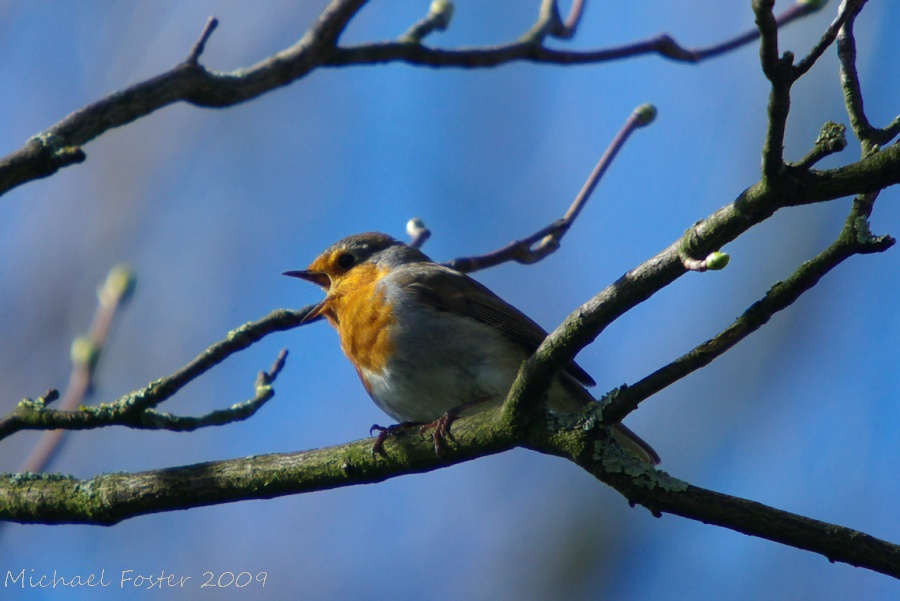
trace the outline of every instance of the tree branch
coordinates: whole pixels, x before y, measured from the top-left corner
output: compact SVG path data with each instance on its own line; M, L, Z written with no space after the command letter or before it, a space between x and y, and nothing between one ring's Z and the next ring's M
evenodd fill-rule
M655 53L678 61L699 62L753 41L755 36L742 36L711 48L692 50L682 48L667 35L622 47L602 50L565 52L544 47L541 40L521 40L500 46L446 50L429 48L410 40L343 47L337 46L340 35L364 4L366 0L332 0L314 24L297 43L254 65L227 73L210 72L199 64L199 59L218 22L211 18L184 60L170 70L83 107L31 139L20 149L0 159L0 195L27 182L52 175L62 168L83 162L87 157L81 147L109 130L125 125L176 102L185 102L201 107L222 108L241 103L294 82L318 68L396 62L437 67L487 68L514 61L527 61L555 64L575 64L596 63ZM781 17L781 25L818 9L815 3L799 2ZM581 13L581 3L577 1L564 25L573 31Z
M856 163L831 170L798 172L791 178L780 178L778 187L761 181L744 192L738 199L696 224L683 237L655 256L629 272L574 312L548 337L526 365L527 378L519 378L512 389L527 385L527 396L537 398L552 376L582 348L594 340L612 321L689 271L684 257L709 258L714 252L781 208L827 201L853 194L869 194L900 182L900 146L894 145ZM230 333L227 339L212 346L175 374L152 383L143 389L120 398L112 404L66 412L50 410L27 399L0 421L0 439L22 429L81 429L119 425L142 428L161 422L154 417L142 420L141 412L152 409L172 396L188 383L231 355L249 346L271 332L287 330L300 325L310 306L297 311L279 310L257 322L248 324ZM553 224L529 238L531 243L549 234L559 224ZM511 411L520 415L521 409L513 402Z
M131 474L108 474L85 480L64 475L0 474L0 519L26 523L75 523L112 524L138 515L252 499L261 499L379 481L405 474L425 472L519 446L568 459L654 514L671 513L818 553L828 558L900 578L900 547L865 534L690 485L631 459L615 445L606 427L632 410L640 400L715 359L789 305L838 264L854 254L883 251L894 243L893 238L872 236L867 221L879 189L900 183L900 148L865 147L862 160L837 169L817 171L810 168L825 155L839 150L836 137L821 136L812 152L795 165L783 161L784 129L790 105L790 86L832 43L837 30L843 70L848 74L848 108L856 133L868 140L898 133L900 120L875 131L864 118L852 46L853 13L843 11L808 56L795 68L791 54L778 55L777 28L787 20L772 13L773 0L755 1L759 31L719 45L717 51L761 37L761 63L772 84L762 178L733 202L692 227L668 248L632 270L570 315L525 363L503 407L457 421L447 455L437 458L431 442L411 432L386 441L387 458L371 456L371 439L325 449L223 461ZM752 306L732 326L683 357L632 386L615 392L608 406L591 405L579 416L543 416L539 401L551 377L611 322L690 270L710 269L719 248L783 208L827 201L859 193L839 239ZM334 0L298 44L244 71L221 75L208 72L198 62L217 22L211 19L184 61L169 72L86 107L30 141L24 149L0 162L0 193L85 158L79 146L107 130L129 122L173 102L184 101L203 106L228 106L288 83L319 67L394 61L447 66L484 67L515 60L563 64L598 61L654 51L674 59L695 61L714 54L684 50L665 35L645 43L603 51L567 53L543 47L544 38L573 35L583 4L576 0L564 24L554 0L544 0L538 29L513 44L482 49L438 50L421 46L422 37L442 24L435 16L400 42L345 48L338 47L340 35L365 1ZM177 372L109 405L77 411L56 411L45 408L53 397L24 402L0 422L0 438L25 428L89 428L115 424L181 430L244 419L272 397L271 384L284 365L284 354L258 379L254 399L198 418L173 416L155 408L222 360L273 332L299 326L310 307L300 311L279 311L235 331ZM564 219L517 243L525 258L537 242L554 246L577 215L602 171L601 163ZM427 228L413 221L409 227L415 246L427 239ZM808 1L794 6L791 19L802 13L800 6L822 6Z
M679 358L634 384L617 389L607 395L609 401L603 412L603 423L610 424L618 423L637 407L639 403L688 375L707 365L764 325L778 312L790 307L801 295L815 286L826 274L852 256L887 251L896 241L888 236L874 237L868 229L867 217L873 199L861 199L854 204L838 239L813 259L803 264L785 280L772 286L763 298L753 304L726 329Z
M707 257L754 226L766 220L781 208L824 202L855 194L870 194L900 182L900 145L896 145L847 166L825 171L799 171L778 179L776 184L764 179L747 189L734 201L693 226L683 237L655 256L630 271L570 314L560 326L546 338L534 355L529 359L513 386L523 398L539 398L555 374L584 347L589 344L613 321L687 273L684 257ZM520 411L518 403L513 401L510 410L516 414Z
M111 525L136 516L229 502L272 498L382 481L402 475L427 472L517 447L501 409L486 411L458 421L453 432L456 442L443 459L436 458L431 441L411 431L386 441L387 458L371 456L371 438L333 447L296 453L263 455L132 474L104 474L84 481L70 476L28 474L0 475L0 520L49 524L70 523ZM840 561L900 578L900 547L866 534L779 510L758 503L692 486L628 457L611 440L609 433L590 411L564 427L542 420L527 431L522 447L568 459L623 494L629 501L647 507L653 514L668 513L699 520L823 555L831 561Z
M0 420L0 440L22 430L49 430L56 429L79 430L118 425L141 429L161 429L187 431L211 425L219 425L245 419L251 415L274 395L271 386L283 366L287 351L282 351L270 371L261 373L257 379L255 396L249 400L200 417L187 417L158 412L152 409L170 398L186 385L233 354L245 349L272 332L287 330L298 326L313 305L296 311L278 310L258 321L249 323L229 333L227 338L209 347L190 363L170 376L152 382L144 388L124 396L109 404L82 407L77 410L49 410L43 400L23 399L12 412Z
M133 293L136 282L135 274L126 266L119 265L111 269L98 293L98 305L87 334L76 338L73 342L70 355L73 365L68 384L59 404L59 411L73 410L85 400L92 388L96 369L112 327L113 323L121 308L128 303ZM24 462L21 471L32 472L43 472L51 462L65 435L64 429L45 432ZM48 395L31 405L26 405L43 408L48 400Z
M596 186L630 136L636 129L649 125L656 117L656 108L650 104L644 104L635 109L606 149L573 202L563 217L529 236L511 243L498 250L482 255L455 259L444 264L458 271L467 273L491 267L510 261L515 261L521 264L532 264L541 260L558 249L562 238L574 222L588 201ZM419 240L418 236L414 236L414 243ZM420 230L413 229L411 235Z

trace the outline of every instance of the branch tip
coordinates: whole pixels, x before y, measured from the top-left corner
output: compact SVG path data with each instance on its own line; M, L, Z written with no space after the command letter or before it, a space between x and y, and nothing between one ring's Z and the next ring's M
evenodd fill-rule
M708 270L722 270L727 266L730 260L730 256L727 253L717 252L711 253L703 259L695 259L688 257L682 257L682 264L688 271L704 272Z
M200 36L191 49L189 54L185 61L186 64L193 65L197 65L200 57L204 51L206 44L217 27L219 23L217 18L210 16L207 21L202 31Z
M652 123L655 119L657 115L657 110L654 104L646 103L639 106L634 110L633 115L635 121L635 125L639 127L643 127Z
M258 376L256 385L258 389L264 386L270 386L276 379L286 364L286 359L288 355L288 350L284 347L278 354L271 368L267 371L261 371Z
M421 43L422 39L433 31L445 31L449 26L453 16L455 8L453 3L449 0L433 0L430 6L429 11L425 17L410 27L410 29L399 38L400 43L417 44Z
M60 395L59 390L51 388L41 397L39 399L44 406L59 399Z
M846 129L845 125L829 121L822 126L813 147L805 156L793 166L805 170L810 168L825 157L842 151L847 147Z
M416 248L420 248L430 238L431 233L422 219L415 217L409 220L406 225L406 233L411 239L409 246Z
M98 298L101 304L105 306L121 305L127 303L133 295L137 281L136 273L126 264L118 264L110 270L104 283L98 291Z

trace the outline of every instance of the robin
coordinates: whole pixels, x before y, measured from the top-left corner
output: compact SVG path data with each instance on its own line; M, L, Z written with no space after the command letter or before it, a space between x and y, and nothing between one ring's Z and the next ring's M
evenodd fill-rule
M420 250L381 233L363 233L342 239L324 251L304 270L284 272L321 286L327 293L325 299L313 308L304 321L323 315L338 331L343 352L353 364L368 394L383 411L400 423L389 428L372 427L380 432L373 451L379 453L387 435L412 426L434 427L435 450L441 455L443 442L455 417L503 403L523 361L533 353L548 334L538 324L469 276L434 262ZM585 388L596 382L573 360L548 388L547 408L554 413L573 413L595 400ZM650 446L622 424L613 426L614 437L623 447L647 463L656 464L660 458Z

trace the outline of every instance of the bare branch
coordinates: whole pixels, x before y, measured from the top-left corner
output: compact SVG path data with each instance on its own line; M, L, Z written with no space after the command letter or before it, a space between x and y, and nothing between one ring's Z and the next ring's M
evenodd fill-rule
M693 51L698 61L718 56L758 40L760 36L760 29L753 29L724 42L704 49ZM798 19L818 11L826 4L828 0L807 1L799 0L781 14L773 18L775 27L780 28Z
M82 480L69 476L24 474L0 476L0 520L48 524L71 523L111 525L139 515L254 499L265 499L381 481L406 474L427 472L513 448L516 444L509 436L511 430L504 425L501 410L489 410L458 421L454 433L457 441L442 460L436 457L430 440L412 431L387 440L387 458L371 456L371 438L334 447L296 453L264 455L132 474L113 473ZM568 459L623 494L631 502L643 505L656 515L671 513L820 554L832 561L840 561L900 578L900 547L867 534L775 509L766 505L692 486L625 456L593 415L586 415L564 428L541 421L528 430L524 447Z
M225 425L247 419L253 415L267 402L274 397L275 392L271 385L284 367L288 352L283 348L279 353L273 365L268 372L259 372L255 386L255 396L249 400L233 405L226 409L216 410L199 417L187 416L179 416L169 413L158 412L150 408L140 413L139 425L133 426L142 429L155 429L171 431L187 432L206 427Z
M838 124L830 121L824 124L814 144L814 146L806 156L791 166L804 170L808 170L818 162L824 158L833 154L840 152L846 148L847 142L845 133L847 128L842 124Z
M531 251L532 246L549 236L567 230L570 224L560 219L533 234L513 242L495 251L481 255L454 259L443 264L463 273L468 273L492 267L506 262L513 261L525 264L533 263L537 261Z
M900 133L900 116L897 116L891 123L881 130L879 135L876 139L877 143L884 145L888 143Z
M186 385L233 354L247 348L268 334L297 327L313 306L311 305L297 311L277 310L257 322L248 323L229 333L226 339L211 346L190 363L170 376L151 382L147 387L124 396L109 404L83 407L76 411L47 409L44 403L27 400L22 400L12 412L0 420L0 440L24 429L52 430L56 429L79 430L118 425L141 429L185 429L184 424L199 424L191 428L226 423L225 418L244 419L273 396L266 391L281 369L286 353L280 354L271 371L257 379L256 395L253 399L207 416L192 419L150 411L170 398Z
M747 189L735 201L696 224L686 235L687 239L680 239L658 254L625 274L582 306L573 311L559 327L547 337L536 352L525 364L513 386L516 398L540 398L553 377L585 346L590 343L613 321L686 273L684 258L687 249L689 256L706 257L757 224L767 219L781 208L823 202L854 194L867 194L900 183L900 146L895 145L851 165L832 170L799 173L792 179L782 178L778 187L761 181ZM508 410L515 415L528 416L528 408L512 401Z
M184 61L189 64L197 65L198 61L204 50L207 42L218 25L218 20L213 17L209 17L206 24L203 29L199 38L191 50L188 56Z
M106 343L114 321L120 310L131 298L136 282L134 273L125 265L118 265L110 271L98 293L98 305L87 335L76 338L73 342L71 355L73 366L65 392L56 411L71 411L81 404L88 395L92 387L96 368ZM21 472L43 472L52 461L65 435L65 430L53 430L44 433L24 462ZM49 398L39 399L35 406L44 408Z
M558 31L554 33L555 37L563 39L571 39L575 34L583 13L584 7L584 0L573 0L569 14Z
M480 256L455 259L445 264L454 269L467 273L494 266L511 260L524 264L532 264L541 260L558 249L562 238L586 204L599 181L635 129L651 124L655 118L656 110L653 105L645 104L638 107L633 111L601 157L563 218L542 229L528 237L514 242L496 251Z
M433 0L427 14L423 19L416 23L404 34L400 38L400 42L417 44L421 42L423 38L435 30L443 31L448 28L453 16L454 6L449 0Z
M575 1L565 22L561 19L557 0L542 0L538 21L520 40L526 43L540 45L546 37L550 36L562 39L571 39L574 34L583 9L583 2Z
M567 51L549 48L541 44L545 36L534 35L534 31L547 29L542 16L533 28L516 42L493 46L446 49L392 42L375 43L338 47L328 60L328 66L337 66L400 62L437 67L483 68L496 66L515 61L527 61L539 63L568 65L597 63L654 54L679 62L696 63L719 56L755 41L759 38L759 31L752 30L721 43L706 47L692 48L682 46L668 34L661 34L642 41L611 48L582 51ZM819 10L825 4L799 1L773 20L776 26L782 26ZM573 20L573 14L580 19L580 11L576 15L574 3L566 24Z
M780 177L784 169L783 153L785 129L790 106L790 89L793 82L793 53L785 52L783 57L779 59L777 22L772 12L775 0L754 0L753 6L760 35L760 54L762 70L771 83L771 89L768 107L768 126L763 150L762 171L764 180Z
M331 0L330 4L326 7L315 23L305 34L297 46L305 46L321 48L333 48L337 46L340 36L349 23L368 0ZM271 58L280 56L283 52Z
M819 41L811 50L808 55L798 62L793 71L793 78L796 80L803 76L815 63L835 40L844 23L855 9L853 5L856 4L863 5L866 0L851 0L848 2L843 2L837 16L823 34Z
M603 422L609 424L618 423L637 407L639 403L681 379L709 364L767 323L776 313L789 307L803 294L814 287L826 274L852 256L886 251L894 245L895 240L889 236L873 236L868 229L867 219L874 198L864 198L855 202L838 239L815 258L803 264L787 279L772 286L763 298L753 304L726 329L684 355L634 384L617 389L608 395L608 403L603 412Z
M850 125L862 146L864 157L877 151L877 143L872 140L875 130L870 123L865 113L862 92L856 66L856 46L853 31L856 16L864 5L865 1L855 2L845 0L847 7L848 16L840 30L837 40L838 55L841 67L841 83L843 90L846 109L850 119Z
M500 46L440 50L407 41L379 43L345 47L337 46L339 37L350 21L365 4L365 0L332 0L315 23L297 43L254 65L227 73L209 72L199 64L199 58L217 22L211 19L183 62L170 70L83 107L31 139L20 149L0 160L0 195L27 182L52 175L62 168L85 161L86 156L81 147L111 129L125 125L176 102L186 102L200 107L221 108L241 103L301 79L316 68L396 62L443 67L487 68L514 61L527 61L556 64L590 64L654 53L677 61L696 62L719 55L754 40L756 34L746 34L728 42L704 49L685 49L665 34L646 41L615 48L590 51L562 51L543 47L540 40L520 40ZM583 7L580 0L574 2L568 18L552 35L565 38L566 28L573 34ZM782 24L811 12L812 3L800 2L786 12Z

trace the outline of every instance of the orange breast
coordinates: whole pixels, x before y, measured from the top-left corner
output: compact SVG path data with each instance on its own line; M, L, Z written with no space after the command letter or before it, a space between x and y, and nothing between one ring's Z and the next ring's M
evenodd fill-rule
M396 321L395 316L383 292L377 289L377 284L386 271L375 266L359 265L338 282L334 283L330 294L333 298L328 307L328 316L339 332L342 348L347 357L359 368L379 372L385 367L388 358L393 349L393 345L390 335L390 328Z

